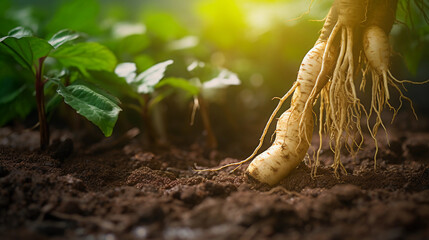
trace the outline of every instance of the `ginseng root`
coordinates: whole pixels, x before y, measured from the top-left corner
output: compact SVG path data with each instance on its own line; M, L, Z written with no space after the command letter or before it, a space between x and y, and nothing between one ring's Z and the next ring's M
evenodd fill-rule
M394 118L401 107L403 98L411 103L411 100L402 93L400 86L404 87L404 83L411 83L411 81L395 79L389 69L390 48L388 36L395 20L397 0L334 0L333 4L315 46L306 54L299 70L297 79L292 88L281 99L265 127L258 145L250 157L240 162L226 165L216 169L210 169L201 171L213 171L232 166L239 166L255 157L248 167L246 173L249 177L270 185L276 184L291 172L303 159L308 151L313 131L313 107L320 98L319 129L320 144L312 168L312 176L316 175L320 151L322 147L322 135L326 134L329 138L330 149L335 153L333 167L338 177L338 170L343 169L347 173L340 160L340 154L343 146L352 154L361 148L363 137L361 126L362 115L367 118L368 130L375 142L377 155L378 147L376 137L379 126L385 128L381 116L382 109L387 106L394 111ZM270 124L273 120L282 105L293 91L293 95L290 108L278 118L275 141L267 150L256 156L262 144ZM357 90L364 91L367 79L372 80L371 91L371 105L366 109L358 97ZM398 90L400 97L400 105L396 108L389 103L391 95L389 87ZM357 73L361 67L363 74L360 88L356 88ZM369 118L375 118L375 122L371 126Z

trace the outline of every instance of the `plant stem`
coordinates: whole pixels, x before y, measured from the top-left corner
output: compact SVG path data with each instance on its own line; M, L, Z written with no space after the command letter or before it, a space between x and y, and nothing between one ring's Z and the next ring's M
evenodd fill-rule
M36 67L36 79L35 83L36 97L37 106L39 123L40 137L40 146L41 150L46 150L49 145L49 131L46 119L45 112L45 106L44 85L45 83L42 78L43 74L42 74L44 59L45 61L45 57L43 57L38 60L38 64Z
M149 145L153 145L155 142L156 138L152 124L149 112L149 106L150 96L149 94L145 94L141 96L144 100L144 105L142 108L141 117L142 115L143 125L143 129L145 129L144 134Z
M217 140L213 132L210 121L207 107L203 98L202 98L200 94L198 97L198 101L200 106L201 115L203 124L207 135L206 134L207 147L211 149L216 149L218 145Z

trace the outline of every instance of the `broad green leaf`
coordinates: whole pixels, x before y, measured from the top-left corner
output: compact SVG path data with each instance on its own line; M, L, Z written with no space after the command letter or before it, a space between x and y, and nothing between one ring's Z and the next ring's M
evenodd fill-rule
M188 80L180 78L166 78L159 82L156 86L156 88L160 88L164 86L170 86L177 89L181 89L185 91L190 94L190 95L195 96L199 94L200 90L199 88L188 81Z
M68 42L76 39L80 36L79 33L76 32L71 30L65 29L63 30L62 30L53 35L51 39L48 42L56 49L62 45Z
M110 99L102 94L98 92L94 91L89 87L85 85L79 84L75 84L65 87L61 82L57 82L59 83L57 92L64 97L64 101L73 108L80 114L99 127L105 136L110 136L116 123L119 113L122 109L114 102Z
M89 82L78 79L72 84L75 85L83 85L87 87L93 91L107 98L111 101L117 105L121 105L121 101L116 97L104 90L104 89L97 87L98 86Z
M0 46L6 50L18 63L29 70L33 70L33 66L39 58L46 57L52 49L52 46L45 40L35 37L31 37L32 33L29 29L19 27L10 31L8 36L2 37L0 40Z
M83 71L88 70L96 70L113 71L116 65L116 58L112 52L106 47L98 43L92 42L85 42L72 45L64 45L51 53L50 56L55 58L66 67L75 67Z
M153 92L155 86L164 76L167 66L171 65L173 62L173 60L169 60L162 62L155 65L151 67L142 73L139 74L131 84L137 87L137 92L140 93L147 94Z
M99 1L95 0L71 0L67 1L62 1L59 8L55 10L52 18L46 27L49 33L54 33L60 30L65 28L70 29L77 31L89 33L93 33L97 32L98 27L97 20L99 13Z

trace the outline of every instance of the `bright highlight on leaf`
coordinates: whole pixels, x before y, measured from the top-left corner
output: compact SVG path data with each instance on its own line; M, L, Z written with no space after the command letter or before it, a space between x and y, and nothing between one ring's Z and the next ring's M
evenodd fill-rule
M132 83L132 84L136 86L137 88L138 93L142 93L145 94L153 92L154 90L155 85L163 78L167 67L173 63L173 60L168 60L163 62L162 62L155 65L151 67L137 76Z
M126 79L127 83L129 83L133 82L137 74L136 75L137 68L135 63L127 62L118 64L115 70L115 72L118 76Z
M207 89L210 88L223 88L232 85L240 85L241 83L237 75L236 74L225 69L222 69L219 74L219 75L212 79L208 81L204 82L202 86Z
M144 34L146 31L146 26L140 23L135 23L121 22L117 22L112 28L112 35L117 38L123 38L132 35L140 34Z
M79 69L84 72L86 70L92 70L111 71L115 68L116 64L116 58L112 52L106 47L98 43L94 42L85 42L72 45L62 46L54 51L50 56L55 58L66 67L75 67Z
M53 35L51 39L48 42L56 49L64 44L73 40L77 39L80 35L74 31L66 29L64 29Z

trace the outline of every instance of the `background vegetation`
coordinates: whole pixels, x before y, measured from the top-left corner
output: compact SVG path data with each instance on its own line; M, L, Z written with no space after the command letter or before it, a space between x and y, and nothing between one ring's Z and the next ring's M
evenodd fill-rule
M61 29L70 29L81 33L85 41L94 41L105 45L115 54L118 63L129 62L135 63L137 73L143 72L154 64L171 59L175 62L167 68L166 78L183 79L198 87L209 106L209 112L217 136L225 136L229 138L227 142L231 142L231 137L240 135L243 129L251 127L261 129L276 103L270 99L284 94L293 83L302 58L315 42L322 24L320 20L324 18L332 2L328 0L310 1L284 0L147 0L143 1L135 0L1 0L0 5L0 36L5 36L13 27L22 26L31 28L38 37L48 39ZM108 91L120 99L124 110L119 117L119 132L134 126L140 126L142 121L140 117L143 110L136 111L136 108L147 107L153 118L168 122L165 127L158 127L157 135L170 135L202 132L203 126L198 117L194 127L189 127L192 111L193 90L182 86L178 87L173 84L155 89L152 93L141 100L128 88L115 84L116 74L99 71L93 71L84 77ZM398 17L403 23L396 24L391 35L395 53L392 60L392 72L400 79L423 81L429 77L429 27L415 5L411 3L412 15L406 13L406 1L399 1L403 6L398 12ZM0 112L11 116L0 123L4 125L18 119L30 126L37 122L34 99L34 88L28 87L19 91L20 96L11 101L0 100ZM26 82L32 82L31 72L24 71L4 50L0 56L0 97L17 90ZM241 82L240 86L205 88L191 81L196 78L203 82L213 78L211 69L224 68L236 73ZM426 95L429 90L429 85L421 86L410 86L407 95L413 99L419 115L429 114L429 106ZM186 69L194 61L204 62L210 69L204 69L194 75ZM66 120L62 108L49 114L50 118ZM45 74L57 64L54 60L47 59ZM55 91L47 86L47 95Z

